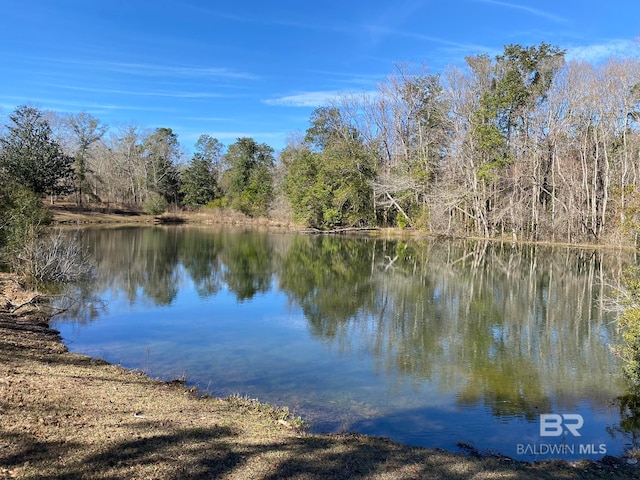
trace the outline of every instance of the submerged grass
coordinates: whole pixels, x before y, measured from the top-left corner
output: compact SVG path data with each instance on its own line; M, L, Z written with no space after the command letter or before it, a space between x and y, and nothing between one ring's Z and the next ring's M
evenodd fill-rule
M600 462L526 464L502 457L489 458L401 445L384 439L359 435L313 435L304 432L302 419L292 417L288 409L268 405L238 394L224 399L203 396L180 381L160 382L108 363L68 352L56 331L49 329L47 317L36 310L21 309L12 314L12 306L23 302L15 282L0 277L3 289L0 305L0 478L57 479L353 479L480 479L553 478L576 479L633 478L639 471L617 459L610 458Z

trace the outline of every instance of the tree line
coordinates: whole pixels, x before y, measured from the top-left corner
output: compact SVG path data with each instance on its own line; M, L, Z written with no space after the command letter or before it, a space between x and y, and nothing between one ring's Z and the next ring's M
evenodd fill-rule
M233 209L250 216L288 217L309 227L328 229L343 226L387 226L419 228L444 235L575 242L634 241L637 228L640 200L637 187L640 164L640 61L636 58L612 59L601 65L565 61L565 51L544 43L534 46L507 45L499 56L479 55L465 58L465 67L450 67L440 74L431 74L424 68L400 66L379 86L376 94L350 95L313 111L305 134L293 136L281 153L251 138L241 138L226 147L209 135L200 136L189 159L171 128L148 130L133 125L114 130L87 112L67 116L24 106L15 109L0 139L0 168L5 193L10 182L41 196L71 195L79 205L89 202L132 205L157 214L171 204L183 207L215 207Z

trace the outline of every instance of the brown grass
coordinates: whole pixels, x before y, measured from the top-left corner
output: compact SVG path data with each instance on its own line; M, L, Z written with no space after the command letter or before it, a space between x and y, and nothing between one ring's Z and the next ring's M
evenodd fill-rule
M378 438L356 435L312 435L297 430L284 410L236 397L230 399L204 398L179 382L160 382L104 362L68 352L56 331L49 328L46 315L28 305L12 313L16 306L27 303L34 294L21 290L14 278L4 275L0 279L0 472L0 478L61 479L372 479L435 479L632 478L638 471L616 458L597 463L552 462L530 465L503 458L480 458L431 449L413 448Z
M286 228L292 230L298 230L302 228L291 223L267 218L252 218L241 213L226 209L216 209L202 208L194 211L177 209L156 216L149 215L128 206L114 205L108 207L104 205L92 205L81 207L68 203L61 203L47 206L53 213L54 224L74 226L78 225L101 224L138 225L182 223L211 225L215 224L237 226L244 226L278 228Z

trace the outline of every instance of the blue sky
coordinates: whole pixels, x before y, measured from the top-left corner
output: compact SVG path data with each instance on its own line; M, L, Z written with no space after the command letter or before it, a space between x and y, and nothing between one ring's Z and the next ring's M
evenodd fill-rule
M336 95L373 90L400 62L425 64L431 73L440 73L447 65L463 65L465 56L486 53L494 57L505 44L537 45L543 41L567 49L567 58L598 62L610 56L640 56L640 2L636 0L398 0L343 0L339 1L247 0L216 1L196 0L5 0L0 13L0 114L4 117L18 105L27 104L59 112L89 112L114 128L133 123L145 128L171 127L188 151L200 134L210 134L227 146L241 136L249 136L280 150L291 133L306 130L311 111Z

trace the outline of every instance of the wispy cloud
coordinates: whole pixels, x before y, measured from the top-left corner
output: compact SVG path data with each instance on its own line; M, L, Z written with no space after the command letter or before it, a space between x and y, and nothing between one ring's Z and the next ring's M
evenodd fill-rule
M389 33L401 29L408 19L414 16L420 9L424 8L424 2L419 0L406 0L401 2L399 1L391 2L388 7L381 12L375 19L364 27L369 37L372 46L374 46L382 42ZM386 28L377 28L378 25L384 25Z
M209 135L220 140L224 140L228 141L230 140L234 141L239 138L245 138L245 137L257 139L279 139L285 136L287 134L283 132L263 132L241 131L212 131L208 132L205 132ZM198 138L200 134L199 135L193 138ZM190 135L186 135L187 138Z
M304 92L292 95L285 96L277 98L264 100L263 103L273 106L298 107L319 107L324 106L347 96L354 95L361 95L366 94L373 95L377 94L377 91L364 91L360 92L331 90L319 91Z
M508 8L513 9L520 10L535 16L542 17L557 23L566 23L567 19L551 13L538 9L530 7L523 5L495 0L475 0L481 3L485 3Z
M96 60L89 58L59 58L33 56L25 59L27 64L32 64L36 68L28 70L31 74L43 74L51 71L53 67L65 67L73 74L73 68L79 68L83 70L94 70L102 72L112 72L144 77L171 78L223 79L240 80L257 80L261 77L248 72L239 71L225 67L146 63L122 62L103 60Z
M171 65L140 63L106 62L99 62L94 64L104 69L117 72L143 76L162 76L185 77L208 77L255 80L259 77L249 73L235 71L227 68Z
M377 83L383 80L388 74L388 70L380 73L372 73L370 74L347 72L340 70L312 70L311 73L325 77L331 77L335 81L347 85L369 86Z
M159 107L124 105L120 105L112 103L90 103L79 101L38 97L16 96L0 96L0 103L4 100L11 102L15 102L15 106L22 104L35 105L41 108L48 109L80 109L90 111L140 111L173 112L173 110Z
M134 90L112 89L108 89L89 87L74 86L59 84L48 84L45 86L77 91L107 94L127 95L138 96L158 97L179 98L189 99L192 98L227 98L233 96L231 95L208 92L174 92L154 91Z
M376 32L408 39L438 44L455 51L471 53L480 52L484 53L489 52L493 49L483 45L468 43L463 43L449 40L439 37L432 36L420 33L413 32L405 30L393 29L377 25L369 25L368 29Z
M235 120L231 117L226 117L204 116L178 116L177 119L181 120L192 121L215 122L230 122Z
M353 34L353 25L334 23L324 23L316 21L311 18L307 20L298 20L283 18L279 16L265 16L261 17L248 15L237 15L224 12L217 8L189 6L199 12L200 15L209 16L241 23L249 23L267 26L284 27L293 28L303 30L328 31L339 33ZM181 4L179 8L184 8L187 6Z
M281 97L277 98L264 100L263 103L273 106L302 107L316 107L326 105L330 100L335 99L342 95L340 91L317 91L313 92L305 92Z
M612 57L640 57L640 44L638 41L617 39L605 43L568 48L565 56L567 60L580 60L592 63L598 63Z

